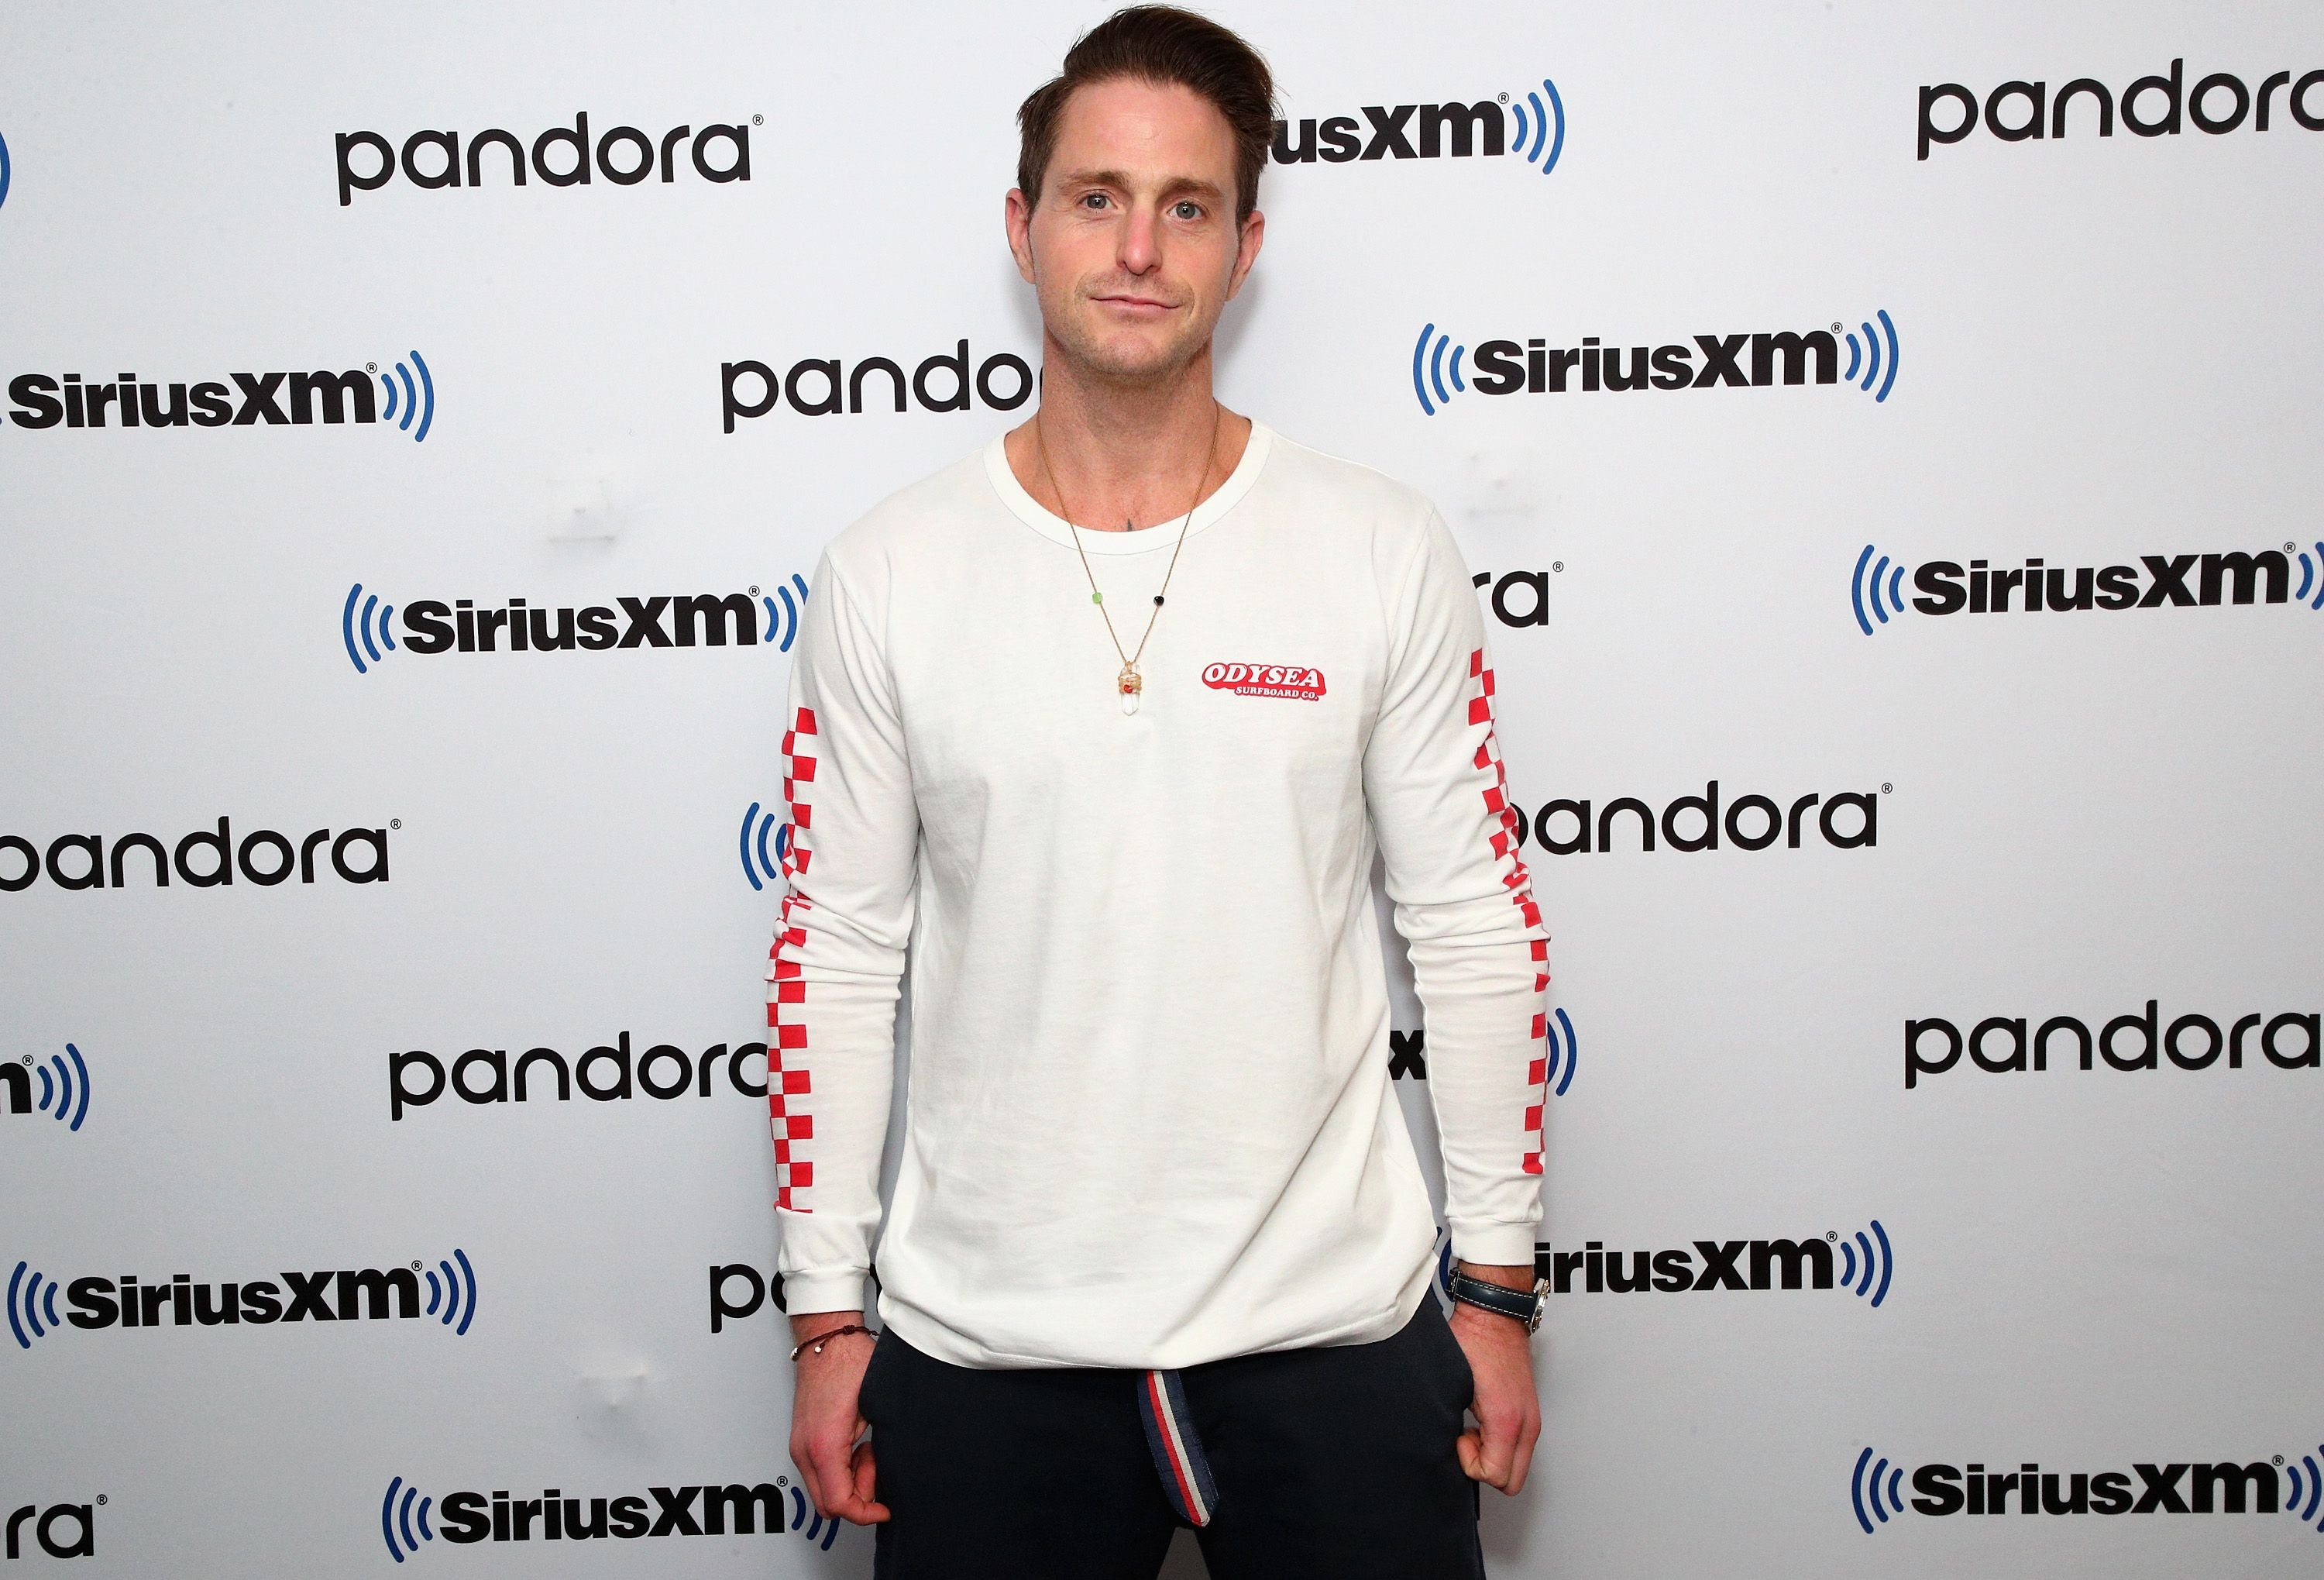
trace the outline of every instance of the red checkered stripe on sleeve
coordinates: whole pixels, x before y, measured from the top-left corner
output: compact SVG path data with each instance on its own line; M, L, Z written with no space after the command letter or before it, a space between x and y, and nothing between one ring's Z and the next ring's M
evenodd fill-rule
M1496 861L1501 864L1501 880L1526 922L1534 969L1534 1008L1531 1015L1526 1106L1524 1110L1522 1168L1526 1174L1543 1172L1545 1111L1548 1075L1546 992L1550 980L1547 951L1548 938L1530 888L1530 873L1519 854L1523 830L1522 819L1508 796L1505 769L1493 727L1494 671L1486 664L1484 649L1471 653L1467 715L1469 725L1484 726L1473 760L1473 767L1490 774L1492 781L1482 792L1487 813L1493 820L1489 841Z
M777 1208L802 1213L813 1211L807 1196L814 1183L814 1165L809 1154L814 1129L806 987L799 956L806 944L811 903L798 892L798 880L811 865L812 786L816 777L816 720L812 708L799 707L781 742L784 768L782 789L790 823L781 869L788 884L770 954L773 964L769 987L768 1097L778 1185Z

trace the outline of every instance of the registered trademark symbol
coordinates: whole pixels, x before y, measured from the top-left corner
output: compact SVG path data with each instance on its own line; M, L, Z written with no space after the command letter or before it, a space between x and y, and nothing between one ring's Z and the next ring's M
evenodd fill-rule
M1843 326L1840 321L1834 321L1831 326L1832 332L1839 333L1842 331Z
M1837 1232L1828 1231L1826 1236L1827 1241L1836 1242L1838 1238Z
M1881 793L1886 794L1891 793L1893 790L1892 782L1885 781L1880 786Z
M2295 550L2296 545L2291 541L2287 541L2283 544L2283 548L2286 552L2291 552Z
M106 1494L100 1493L97 1496L96 1502L100 1505L106 1505L109 1501ZM2281 1463L2280 1456L2277 1463Z
M2273 1456L2273 1463L2278 1466L2282 1466L2284 1463L2284 1457L2280 1454Z
M414 1259L410 1265L413 1270L417 1270L422 1268L424 1262L420 1259Z
M788 1477L779 1474L776 1483L779 1487L788 1487Z
M755 126L763 125L763 115L755 114L752 118L752 124Z
M377 364L374 362L367 362L365 365L366 371L376 374L377 370Z
M1499 102L1504 104L1510 102L1510 96L1508 92L1504 91L1498 96Z
M751 596L758 596L761 590L758 585L753 584L749 587L748 591Z
M1558 561L1554 561L1551 568L1554 572L1558 572L1562 573L1563 568L1562 560Z
M389 827L392 829L400 829L402 826L400 818L391 818Z

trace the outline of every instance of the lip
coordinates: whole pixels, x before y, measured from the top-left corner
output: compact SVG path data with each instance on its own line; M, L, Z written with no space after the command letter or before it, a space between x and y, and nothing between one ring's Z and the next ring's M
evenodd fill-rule
M1143 313L1159 313L1175 310L1175 305L1162 300L1123 294L1106 294L1093 299L1098 303L1119 310Z

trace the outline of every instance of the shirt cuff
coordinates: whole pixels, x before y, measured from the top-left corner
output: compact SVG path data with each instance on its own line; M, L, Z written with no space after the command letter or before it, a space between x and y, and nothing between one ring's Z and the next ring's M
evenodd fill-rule
M824 1312L864 1311L866 1276L860 1271L788 1274L783 1277L782 1292L785 1313L790 1317Z
M1536 1225L1528 1224L1482 1223L1479 1224L1454 1224L1452 1227L1452 1248L1454 1260L1478 1265L1530 1267L1535 1263Z

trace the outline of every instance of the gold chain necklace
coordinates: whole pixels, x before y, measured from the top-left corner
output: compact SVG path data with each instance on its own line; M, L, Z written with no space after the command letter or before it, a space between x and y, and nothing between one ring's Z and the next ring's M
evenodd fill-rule
M1045 432L1038 409L1035 419L1036 435L1044 478L1059 504L1092 591L1093 603L1098 606L1122 666L1116 681L1124 716L1135 715L1143 683L1138 665L1166 601L1166 595L1192 518L1203 498L1213 457L1223 409L1214 401L1213 429L1194 496L1184 519L1167 566L1162 589L1154 597L1148 623L1135 651L1124 651L1095 580L1076 528L1048 463ZM1134 530L1126 520L1124 531Z

